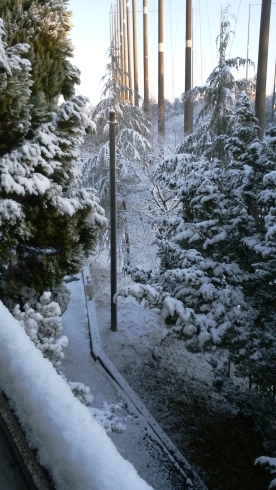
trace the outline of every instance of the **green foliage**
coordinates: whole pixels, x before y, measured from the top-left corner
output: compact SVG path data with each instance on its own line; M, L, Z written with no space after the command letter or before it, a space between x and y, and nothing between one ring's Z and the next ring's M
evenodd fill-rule
M6 40L9 45L14 45L20 43L26 43L30 45L30 49L27 57L30 61L32 66L32 78L33 82L32 91L33 95L37 96L42 92L47 103L51 102L53 98L57 97L61 94L67 99L74 95L74 84L79 82L79 70L73 67L68 59L73 56L73 47L68 35L72 26L71 21L71 13L66 10L67 0L50 0L46 1L32 0L3 0L0 6L0 17L3 18L7 35Z
M30 100L31 86L30 74L31 68L29 61L23 58L28 51L28 44L22 44L10 47L3 43L2 39L5 33L2 20L0 18L0 156L8 149L18 144L30 129L32 105Z
M79 147L86 132L93 126L85 111L87 99L83 97L74 97L50 114L45 108L52 95L43 91L31 92L32 82L30 78L31 62L24 57L28 52L28 45L22 43L10 48L2 39L4 32L2 19L0 19L0 176L0 288L1 296L5 303L11 305L10 298L20 298L20 291L27 287L41 293L45 290L59 287L65 274L78 272L85 258L94 247L98 228L104 223L103 212L93 191L88 192L80 188L80 173L75 163L79 156ZM53 19L57 22L56 17L58 5L63 10L63 3L54 1L36 5L19 2L15 4L6 2L4 6L16 5L27 8L22 11L26 18L31 8L47 8L47 13L51 12L51 6L55 7ZM40 28L35 22L32 30L34 38L36 32L40 32ZM67 50L59 53L62 62ZM45 27L50 18L45 17ZM34 111L32 106L34 101L37 105ZM71 70L71 83L74 77ZM31 48L36 49L35 42Z

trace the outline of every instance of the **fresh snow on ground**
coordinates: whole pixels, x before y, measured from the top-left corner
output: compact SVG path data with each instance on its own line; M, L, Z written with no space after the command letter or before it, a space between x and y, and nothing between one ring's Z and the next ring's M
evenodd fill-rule
M32 446L37 448L39 459L42 465L49 469L54 479L57 490L108 490L112 489L121 490L144 490L152 488L140 478L132 465L122 458L102 427L94 420L88 408L83 405L74 397L70 388L63 378L59 376L52 365L33 344L20 324L0 302L0 338L1 352L0 387L6 394L11 401L14 408Z
M160 313L158 309L146 309L132 297L124 298L118 296L118 332L113 333L110 329L110 272L107 262L99 258L95 262L92 257L90 261L90 269L95 291L96 310L103 349L120 372L124 373L129 370L135 370L144 363L149 361L149 355L157 366L166 365L175 376L179 375L190 380L196 380L208 386L212 384L212 368L205 358L203 354L193 354L187 351L183 342L173 336L167 336L168 328L160 323ZM118 289L132 283L130 277L119 272L118 277Z
M185 479L161 448L160 443L142 415L137 410L118 386L110 377L98 362L94 361L91 355L89 332L86 305L81 274L79 274L70 282L66 283L71 292L71 300L67 309L62 318L63 332L69 339L68 347L64 350L65 358L62 362L62 370L68 381L80 382L89 387L93 398L92 406L88 408L92 415L107 431L109 436L116 446L120 454L134 465L139 475L147 481L156 490L182 490ZM121 358L122 354L120 346L117 342L113 342L112 350L114 355ZM102 281L102 276L98 275L99 282L109 283L109 279ZM110 304L105 305L109 313ZM121 409L115 409L120 405ZM156 319L154 325L157 327ZM134 487L130 486L129 490Z

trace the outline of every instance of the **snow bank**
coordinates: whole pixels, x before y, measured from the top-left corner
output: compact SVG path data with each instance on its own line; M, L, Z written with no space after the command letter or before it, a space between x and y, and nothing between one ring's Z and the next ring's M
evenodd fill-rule
M0 366L0 387L12 401L19 419L27 434L30 444L38 449L38 454L42 465L49 469L58 490L148 490L153 488L140 478L132 465L121 457L101 426L92 417L88 408L82 405L73 395L69 386L56 372L52 365L33 344L20 324L0 302L0 343L1 347Z

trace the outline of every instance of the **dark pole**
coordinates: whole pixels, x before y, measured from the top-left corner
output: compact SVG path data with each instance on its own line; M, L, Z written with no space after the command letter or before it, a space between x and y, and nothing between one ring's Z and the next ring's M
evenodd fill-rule
M148 0L143 0L143 37L144 71L144 112L145 112L148 117L149 115L149 83L148 60Z
M192 88L192 0L186 0L186 46L185 69L185 94ZM191 134L193 131L193 104L192 97L193 96L189 95L185 102L184 113L184 134L187 135Z
M272 116L271 120L273 123L274 119L274 112L275 100L275 96L276 80L276 60L275 62L274 79L273 91L272 102Z
M267 66L268 54L269 32L270 19L271 5L271 0L262 0L261 20L260 25L259 47L258 58L257 78L256 89L256 93L255 108L256 116L259 121L260 130L258 135L261 141L263 139L265 118L265 104L266 88Z
M130 9L129 0L127 0L126 3L126 10L127 30L127 36L128 42L127 40L128 48L128 62L129 82L129 89L130 87L129 95L129 99L130 105L133 105L133 91L132 93L133 87L133 81L132 77L133 67L133 54L131 42L131 26Z
M115 111L110 109L109 116L110 149L110 221L111 231L110 235L111 253L111 330L115 332L117 331L117 303L114 303L113 298L117 291L117 254L116 231L117 210L116 195L116 151L115 146L116 130Z
M138 75L138 50L137 29L137 19L136 4L136 0L132 0L133 18L133 48L134 70L134 87L135 95L134 93L135 106L139 107L139 99L138 92L139 94Z
M164 136L165 130L165 114L164 91L164 0L158 0L158 131L161 136Z

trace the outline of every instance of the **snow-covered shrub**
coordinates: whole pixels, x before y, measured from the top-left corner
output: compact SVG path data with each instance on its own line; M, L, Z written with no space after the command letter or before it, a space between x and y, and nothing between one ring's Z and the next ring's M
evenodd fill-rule
M258 458L255 460L255 465L261 465L266 466L266 469L268 469L272 475L276 474L276 458L266 457L267 456L263 456ZM268 488L268 490L271 490L276 488L276 478L274 478L271 482Z
M23 313L20 309L18 304L13 311L14 318L18 319L28 335L38 349L42 352L44 357L48 358L58 371L61 365L61 361L64 357L63 348L67 347L68 343L68 340L66 336L60 336L62 331L61 320L61 311L58 303L51 301L51 292L44 292L40 298L40 302L36 304L36 309L30 308L28 304L25 304Z
M93 418L104 428L107 433L111 432L115 432L119 433L123 432L127 427L122 423L125 419L121 417L116 416L115 413L118 410L122 409L122 404L112 404L110 405L106 402L104 402L102 408L98 409L94 407L90 408Z
M74 395L77 398L85 405L91 405L91 404L93 400L93 396L90 392L90 388L79 382L68 382L69 385Z
M66 310L70 301L71 294L69 289L67 288L65 284L61 284L52 290L52 300L57 302L60 306L61 314L63 314Z

